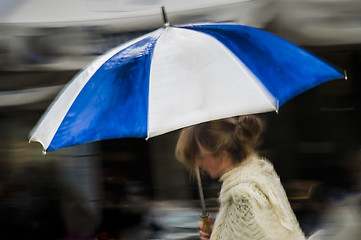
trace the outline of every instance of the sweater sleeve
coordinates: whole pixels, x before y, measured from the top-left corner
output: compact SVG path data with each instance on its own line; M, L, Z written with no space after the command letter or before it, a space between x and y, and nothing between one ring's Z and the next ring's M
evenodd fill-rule
M253 240L273 240L304 239L304 236L289 229L283 225L278 212L275 209L274 205L269 198L256 184L248 183L243 183L234 187L229 191L229 195L225 200L220 218L216 220L215 229L215 233L220 235L211 239L230 239Z
M262 221L260 217L260 209L266 210L268 204L266 196L254 185L245 183L246 184L241 184L236 187L232 189L232 196L231 207L236 214L234 217L238 223L238 226L242 226L242 231L243 239L268 239L264 230Z
M264 205L267 200L264 196L261 195L256 191L254 186L245 184L234 187L230 192L230 194L224 205L224 211L217 218L213 234L212 239L231 239L254 240L264 240L269 239L261 224L258 214L258 207L254 204L260 204Z

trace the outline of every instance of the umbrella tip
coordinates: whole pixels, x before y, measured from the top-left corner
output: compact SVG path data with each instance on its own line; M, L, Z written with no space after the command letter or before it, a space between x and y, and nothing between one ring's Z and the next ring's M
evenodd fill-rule
M164 27L169 27L170 26L167 15L165 10L165 6L162 6L161 9L162 9L162 13L164 25Z

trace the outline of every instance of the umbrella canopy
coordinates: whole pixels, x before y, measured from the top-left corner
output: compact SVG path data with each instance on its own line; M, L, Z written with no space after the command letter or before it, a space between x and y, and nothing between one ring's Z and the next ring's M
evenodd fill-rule
M39 141L46 152L68 146L89 142L113 138L134 137L148 138L191 125L206 121L239 115L272 111L277 111L280 106L293 97L313 87L330 80L345 77L341 71L294 45L272 34L253 27L233 24L210 24L206 23L180 26L166 26L114 48L92 62L65 87L30 134L30 141Z

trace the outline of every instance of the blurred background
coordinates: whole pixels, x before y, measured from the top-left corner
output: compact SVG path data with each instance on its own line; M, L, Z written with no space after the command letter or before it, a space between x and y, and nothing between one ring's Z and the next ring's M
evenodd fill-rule
M181 164L174 159L174 148L178 135L177 131L150 139L118 139L86 144L43 154L40 144L28 142L28 134L60 90L87 64L102 53L126 41L162 26L161 6L165 5L170 23L174 25L196 22L221 21L233 22L261 28L284 38L347 71L348 80L335 80L314 88L286 103L278 113L260 114L266 124L261 153L272 161L285 187L294 210L307 236L322 226L332 204L343 201L352 194L359 192L360 182L360 138L361 98L359 92L361 88L361 2L357 0L113 0L0 0L0 239L198 239L197 231L200 211L196 184ZM208 209L213 217L216 213L219 182L203 176L204 190Z

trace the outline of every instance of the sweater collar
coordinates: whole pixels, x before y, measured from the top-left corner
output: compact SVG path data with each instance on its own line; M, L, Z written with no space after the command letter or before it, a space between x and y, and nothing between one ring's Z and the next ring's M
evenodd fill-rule
M223 182L227 181L232 176L237 172L237 174L238 174L243 171L244 171L245 167L250 165L259 158L257 156L256 154L253 154L249 156L248 157L238 164L233 168L221 176L220 181Z

